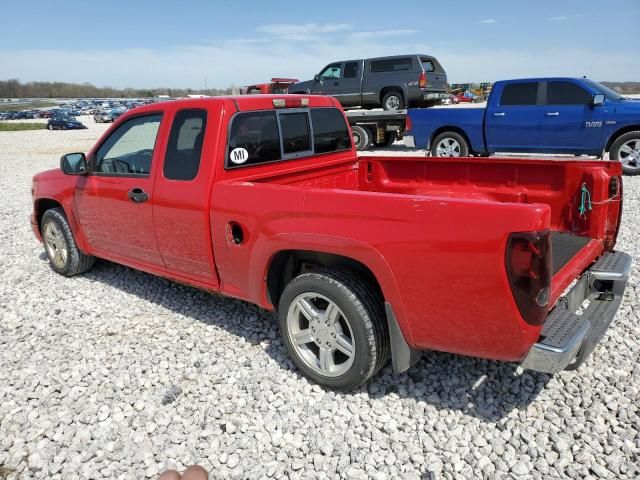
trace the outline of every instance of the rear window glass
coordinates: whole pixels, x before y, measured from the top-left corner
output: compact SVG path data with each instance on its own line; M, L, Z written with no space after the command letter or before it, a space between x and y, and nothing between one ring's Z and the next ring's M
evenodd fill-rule
M247 112L239 113L234 117L231 127L229 142L229 149L226 161L227 167L257 164L277 160L281 158L279 130L275 111L263 111L259 112Z
M317 154L349 149L351 148L351 140L346 123L342 114L339 110L332 108L319 108L311 110L311 119L313 128L314 140L314 149Z
M507 84L504 88L500 101L500 105L536 105L537 98L538 84L537 82L529 82L525 83L519 83Z
M285 156L302 152L306 152L311 150L311 139L308 116L307 112L299 112L295 113L280 114L280 125L282 130L283 148Z
M586 105L591 103L592 99L592 95L580 86L571 82L563 81L552 81L547 83L547 104L556 105Z
M401 58L381 60L371 61L370 68L371 72L377 73L386 72L401 71L410 70L413 64L412 60L409 56L405 58Z
M436 69L433 61L429 59L423 58L422 57L421 61L425 72L429 73L430 72L435 72Z

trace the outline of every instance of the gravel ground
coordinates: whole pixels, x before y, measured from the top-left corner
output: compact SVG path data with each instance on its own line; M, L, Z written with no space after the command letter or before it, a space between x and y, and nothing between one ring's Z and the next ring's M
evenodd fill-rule
M212 478L428 478L429 471L441 478L598 478L621 479L639 478L640 428L640 366L637 353L640 336L639 272L636 264L615 324L582 369L553 376L530 372L518 373L515 365L430 352L406 374L393 376L388 366L367 386L349 395L325 391L302 378L288 360L271 315L243 302L211 295L114 264L100 261L90 273L69 280L53 273L29 228L30 178L36 172L57 166L60 153L87 149L106 127L84 118L89 130L64 132L33 131L0 133L0 272L0 479L153 478L164 468L200 463L212 471ZM640 230L640 178L626 178L624 218L618 246L638 258Z

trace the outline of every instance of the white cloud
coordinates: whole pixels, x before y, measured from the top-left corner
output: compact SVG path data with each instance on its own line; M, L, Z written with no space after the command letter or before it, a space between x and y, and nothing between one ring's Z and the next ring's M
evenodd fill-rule
M277 36L306 35L313 35L330 33L347 31L352 29L352 25L348 24L321 24L310 23L306 24L270 24L257 27L256 31L264 34Z
M552 21L563 21L567 19L567 17L565 16L556 16L548 18L550 19L548 20Z
M352 33L350 36L354 39L368 39L388 37L394 37L410 35L417 33L417 30L409 29L394 29L396 30L391 30L369 31Z
M586 74L597 80L622 81L640 77L640 67L629 47L609 52L605 55L588 47L550 50L531 48L492 49L479 47L434 46L410 36L402 36L353 38L348 31L340 35L323 36L321 42L290 42L280 37L263 37L222 41L214 44L152 49L98 49L78 51L59 49L21 50L0 46L1 79L17 78L23 81L53 81L90 82L98 86L130 87L139 88L164 87L203 88L205 76L210 87L225 88L231 85L246 85L267 80L276 76L309 79L323 67L332 61L419 52L436 56L447 71L449 82L490 81L502 79L538 76L580 76Z
M475 23L482 24L493 24L497 23L496 19L492 18L488 18L477 22Z

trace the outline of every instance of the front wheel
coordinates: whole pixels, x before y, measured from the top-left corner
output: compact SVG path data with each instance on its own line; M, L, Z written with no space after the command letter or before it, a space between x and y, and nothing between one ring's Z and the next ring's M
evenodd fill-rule
M280 299L278 310L279 323L285 346L293 361L303 374L315 382L330 388L349 390L366 382L386 364L389 358L388 330L382 300L375 290L358 275L350 270L322 268L317 271L300 275L292 280L285 288Z
M435 157L465 157L469 155L469 147L467 142L463 136L456 132L450 132L445 132L437 136L432 143L431 148L431 155Z
M87 255L78 249L71 230L63 210L59 208L48 209L43 215L41 223L41 229L43 241L48 259L53 270L60 274L68 277L88 271L92 267L95 262L95 257Z
M624 174L629 175L640 175L640 131L633 131L622 135L617 139L613 143L610 150L610 160L619 160L622 164Z

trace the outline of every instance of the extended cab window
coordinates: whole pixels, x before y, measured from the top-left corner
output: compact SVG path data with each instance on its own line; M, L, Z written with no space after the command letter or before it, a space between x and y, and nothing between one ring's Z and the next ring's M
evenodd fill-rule
M591 104L592 99L592 95L587 91L578 85L567 81L551 81L547 83L547 104L552 105L586 105Z
M411 70L413 63L411 57L407 57L403 58L380 60L372 61L370 64L370 71L376 73Z
M191 180L196 177L199 169L206 124L206 110L182 110L177 113L174 119L168 141L163 170L165 178L173 180Z
M262 111L258 112L246 112L238 113L233 119L230 131L229 142L229 149L226 164L227 168L242 165L248 165L264 163L280 159L281 157L279 129L275 111Z
M135 117L128 120L118 127L97 150L93 170L96 174L120 175L124 176L149 175L155 143L162 116L158 114Z
M320 78L325 79L330 79L332 78L339 79L341 75L341 63L336 63L328 66L319 74Z
M346 62L344 68L344 78L355 78L357 77L358 67L358 62Z
M313 130L314 146L314 150L316 154L351 149L351 140L346 123L342 114L338 109L332 108L316 108L311 110L311 118Z
M524 83L513 83L505 85L500 101L500 105L517 105L521 106L526 105L536 105L537 102L538 82L526 82Z

